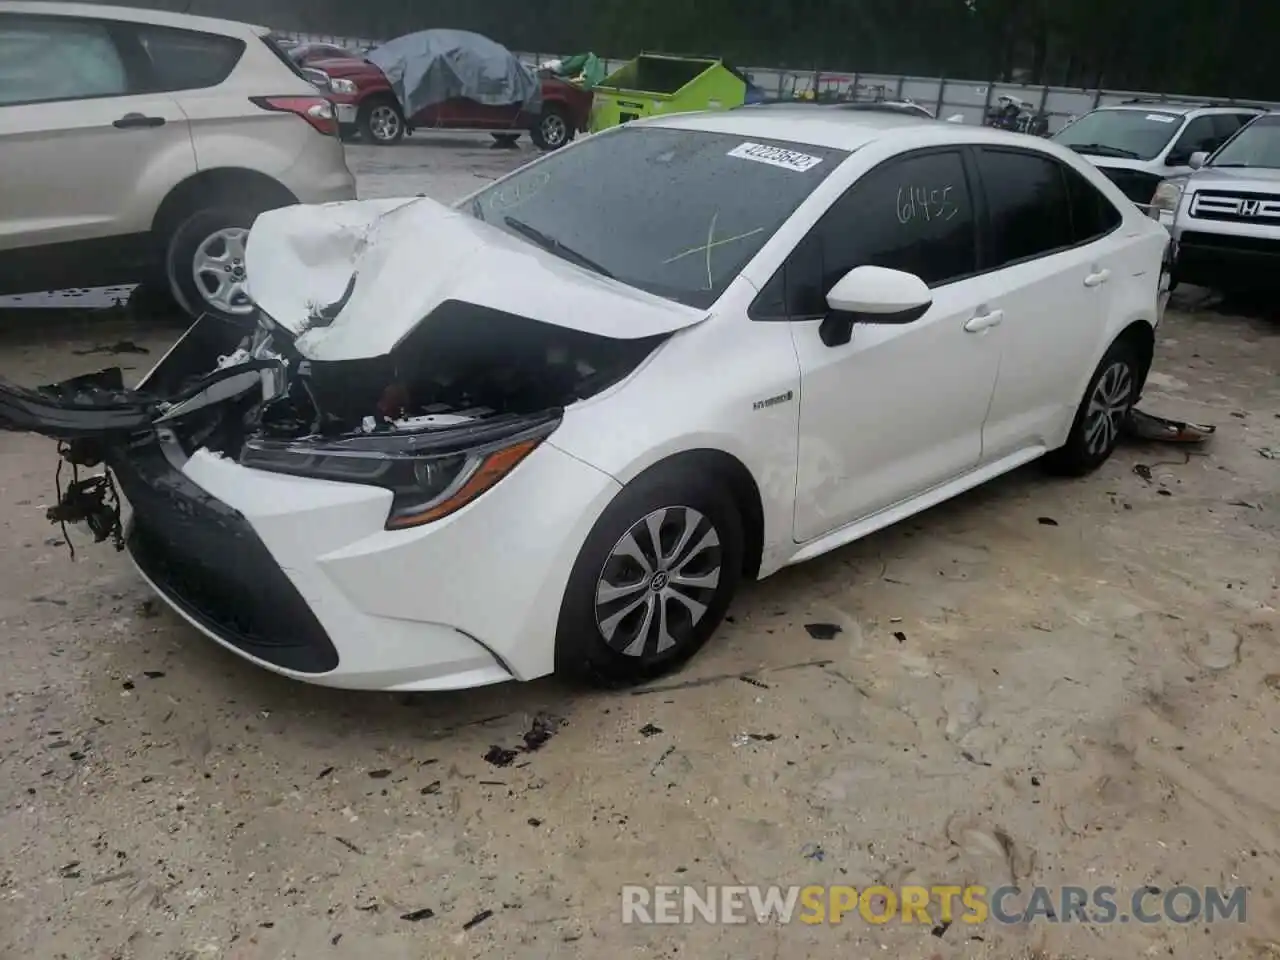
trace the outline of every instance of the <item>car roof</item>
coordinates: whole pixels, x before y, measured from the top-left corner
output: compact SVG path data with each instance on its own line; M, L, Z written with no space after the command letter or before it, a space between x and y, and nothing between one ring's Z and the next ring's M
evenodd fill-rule
M1262 108L1245 104L1233 105L1194 103L1178 103L1162 101L1142 101L1101 105L1096 110L1122 110L1148 112L1160 112L1184 115L1197 111L1214 112L1263 112Z
M917 143L944 145L950 143L999 143L1024 146L1047 145L1047 140L993 128L949 123L897 110L824 110L798 105L794 107L776 106L766 110L742 109L675 114L633 121L629 124L720 133L785 141L852 152L873 141L910 131Z
M71 17L141 23L199 31L243 38L249 35L266 36L271 32L267 27L229 20L132 7L83 2L53 2L49 0L0 0L0 13Z

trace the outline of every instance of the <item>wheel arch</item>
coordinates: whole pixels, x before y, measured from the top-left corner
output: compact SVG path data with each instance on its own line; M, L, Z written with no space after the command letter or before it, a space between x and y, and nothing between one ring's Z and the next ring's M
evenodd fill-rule
M757 482L749 469L739 458L723 450L706 447L699 447L670 454L644 468L628 480L626 486L658 473L686 471L704 476L713 476L724 482L733 499L743 523L744 542L743 559L743 576L748 579L757 579L760 570L764 543L764 523L763 502Z
M177 185L165 196L153 220L152 234L162 239L171 235L184 220L199 209L212 207L223 201L230 201L239 204L247 203L267 209L295 204L299 201L285 186L269 176L247 168L220 167L200 171Z
M1137 391L1139 399L1154 358L1155 332L1151 323L1145 319L1136 319L1123 328L1111 343L1124 343L1130 346L1136 351L1139 364Z

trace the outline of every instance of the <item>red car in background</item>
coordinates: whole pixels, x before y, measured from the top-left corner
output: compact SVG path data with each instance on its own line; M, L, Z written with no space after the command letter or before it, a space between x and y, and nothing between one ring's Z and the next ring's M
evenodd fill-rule
M526 130L537 147L550 151L563 146L588 128L593 97L590 91L553 76L541 76L541 102L536 115L529 114L520 104L492 106L457 97L428 107L406 118L388 79L378 67L367 60L349 57L310 60L306 66L322 71L330 77L330 92L344 136L356 133L367 142L379 145L392 145L417 128L490 132L499 142L512 143Z

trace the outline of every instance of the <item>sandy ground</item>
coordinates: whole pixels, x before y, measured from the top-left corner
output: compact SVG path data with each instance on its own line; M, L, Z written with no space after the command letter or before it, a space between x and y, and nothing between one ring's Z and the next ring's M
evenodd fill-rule
M1060 483L1030 468L859 543L745 589L720 634L683 673L647 692L602 694L571 689L555 679L452 695L392 696L335 692L282 680L225 654L151 599L123 556L77 539L77 561L42 515L53 489L54 448L42 439L0 434L0 514L9 546L0 563L0 959L230 960L463 957L921 958L1280 958L1280 624L1276 612L1280 538L1280 324L1207 309L1181 309L1163 326L1146 408L1219 426L1205 450L1128 446L1091 479ZM852 915L839 925L622 925L621 884L953 884L1118 886L1123 907L1132 889L1247 885L1245 923L872 926ZM177 331L123 320L80 322L44 315L9 320L0 334L0 372L23 383L44 382L119 361L140 375ZM452 197L530 154L418 141L394 150L352 149L366 195L423 191ZM484 759L492 747L515 748L537 718L556 731L542 747L500 767Z

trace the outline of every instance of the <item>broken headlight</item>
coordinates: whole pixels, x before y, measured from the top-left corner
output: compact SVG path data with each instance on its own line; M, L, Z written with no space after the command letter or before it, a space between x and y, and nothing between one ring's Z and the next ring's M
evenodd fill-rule
M365 436L333 441L316 440L280 441L257 438L247 441L239 457L242 466L310 478L378 486L390 490L394 496L385 526L389 530L412 528L438 520L466 506L505 477L554 430L559 418L531 425L514 423L473 426L417 436Z

